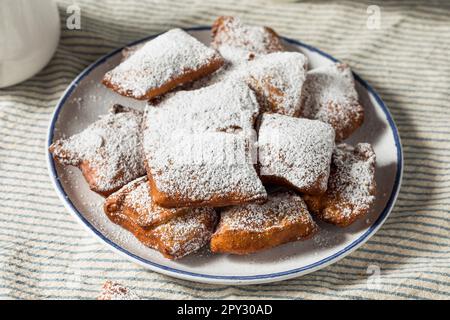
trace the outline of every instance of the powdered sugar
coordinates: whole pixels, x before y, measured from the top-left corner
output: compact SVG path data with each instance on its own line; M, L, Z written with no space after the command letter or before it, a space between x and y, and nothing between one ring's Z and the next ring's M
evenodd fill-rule
M247 62L255 58L254 54L244 49L231 46L227 45L221 45L218 50L224 60L224 65L219 69L210 75L196 81L191 84L187 89L198 89L204 87L209 86L224 80L228 79L233 76L239 76L238 72L245 66ZM241 81L241 79L236 79L233 81Z
M207 47L192 36L180 29L173 29L150 41L111 71L105 74L104 81L116 87L119 93L129 95L139 99L146 96L149 91L159 88L176 78L180 77L188 71L195 71L207 66L213 62L221 59L215 50Z
M283 180L294 187L301 192L312 193L320 193L326 191L332 152L334 147L334 131L328 124L318 121L294 118L286 116L274 114L263 114L259 131L258 147L259 145L258 158L260 165L260 174L262 177L267 176Z
M248 153L249 143L243 135L221 132L207 132L200 134L173 134L166 138L162 144L156 145L154 140L149 137L144 138L145 147L149 171L159 191L183 203L213 204L219 206L251 201L262 200L266 198L266 192L254 169L252 162Z
M359 217L367 213L375 200L375 195L376 189L374 177L375 171L375 154L370 144L366 143L359 143L355 148L346 144L340 144L335 148L332 159L330 175L327 192L318 196L313 196L305 195L304 199L308 205L309 209L320 218L325 221L342 227L346 227L352 223Z
M279 37L274 31L266 27L254 26L243 24L239 18L222 16L215 21L212 28L212 35L213 39L211 46L217 50L224 59L225 63L223 67L211 75L200 80L193 84L193 88L196 89L213 84L231 77L239 78L244 76L243 80L248 80L248 74L240 72L245 69L246 63L261 55L284 50Z
M130 188L126 195L125 201L127 205L130 205L138 213L140 217L148 211L147 209L151 203L151 199L149 191L148 182L147 177L142 177L129 184L134 184Z
M142 226L154 226L171 219L174 217L184 214L186 210L181 208L175 209L164 208L157 205L152 201L150 194L150 190L148 182L146 178L129 194L129 196L127 199L128 206L134 210L138 214L137 223Z
M227 64L232 66L234 68L242 64L252 60L255 58L255 53L254 53L242 48L232 46L230 45L224 44L217 48L218 51L227 63Z
M221 218L219 230L240 230L250 232L269 232L273 229L282 229L290 225L298 223L311 226L311 232L316 227L310 215L304 202L301 197L290 192L277 192L273 194L269 194L267 202L263 204L250 204L238 206L234 206L226 209L221 212Z
M336 131L336 136L337 140L342 140L349 136L356 128L360 126L363 120L363 109L358 100L358 95L356 90L352 73L349 67L344 64L333 64L333 65L317 68L308 72L306 78L303 91L302 116L311 119L317 119L328 123L332 125Z
M55 141L50 148L56 160L63 164L78 166L82 165L86 165L90 168L89 173L95 191L107 193L116 190L131 181L144 174L143 156L141 152L141 145L139 137L142 118L142 113L116 104L110 111L110 113L102 117L83 131L67 139Z
M230 199L247 201L265 198L266 193L253 167L252 158L255 141L253 126L259 107L253 92L244 82L226 82L195 91L176 92L156 106L147 106L144 134L143 133L144 148L149 170L158 190L170 197L178 198L195 202L208 203L212 201L218 204Z
M120 225L129 231L140 241L145 245L157 250L167 257L173 259L180 258L201 248L208 242L213 231L217 218L215 211L211 208L191 208L169 209L160 207L154 203L152 199L149 195L150 191L146 177L142 177L130 183L107 198L104 207L105 212L110 219L115 223Z
M150 106L147 111L145 127L151 130L152 134L157 134L164 137L174 131L182 131L188 133L199 133L207 131L226 131L224 132L247 130L253 130L253 125L259 112L259 106L254 92L243 82L225 81L218 84L197 90L189 91L180 91L169 95L154 107Z
M340 144L335 149L332 160L332 172L330 176L329 189L327 193L328 196L343 202L341 207L343 216L348 216L357 211L367 211L375 200L375 184L374 177L376 156L370 144L366 143L360 143L354 148L346 144Z
M278 52L251 58L247 57L245 51L226 46L226 57L227 64L222 68L211 75L194 83L192 88L197 88L218 83L222 81L235 82L246 82L257 94L258 100L264 111L278 113L293 116L298 116L300 112L302 88L306 75L307 58L302 54L297 52ZM222 54L223 47L220 47Z

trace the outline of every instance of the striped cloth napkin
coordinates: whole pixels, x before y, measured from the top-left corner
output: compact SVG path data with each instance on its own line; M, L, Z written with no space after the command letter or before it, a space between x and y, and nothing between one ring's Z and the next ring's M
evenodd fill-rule
M125 1L117 0L93 1L63 0L58 2L61 16L62 34L57 52L47 67L30 80L0 91L0 298L64 298L95 298L105 280L110 279L121 282L145 298L357 298L448 299L450 294L450 108L450 7L448 2L398 1L380 2L378 7L362 1L313 2L271 1L188 1ZM405 164L403 186L394 210L385 224L369 242L348 257L324 269L297 279L270 284L244 287L200 284L174 279L144 269L115 254L88 234L69 214L59 200L48 177L45 159L45 137L50 117L61 94L78 73L100 56L131 41L175 27L187 27L210 24L217 15L237 15L249 23L269 25L281 34L315 46L348 63L378 91L389 107L399 128L404 148ZM81 10L81 29L70 30L66 27L67 7L75 3ZM381 271L378 278L369 277L374 271Z

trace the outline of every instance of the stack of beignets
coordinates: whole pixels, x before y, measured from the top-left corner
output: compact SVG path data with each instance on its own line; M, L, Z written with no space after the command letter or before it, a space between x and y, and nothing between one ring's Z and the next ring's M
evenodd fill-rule
M347 226L369 211L375 199L375 153L368 143L359 143L354 147L334 142L344 140L362 125L364 113L359 101L351 69L342 63L307 71L307 58L299 52L286 52L279 36L270 28L246 25L235 17L220 17L213 23L211 47L207 47L181 29L173 29L141 45L124 49L122 63L104 75L103 84L119 94L148 102L144 113L117 105L106 115L80 133L69 138L55 141L49 150L60 164L79 166L92 190L106 197L104 211L110 220L128 230L145 245L159 251L167 258L178 259L209 245L213 253L248 254L289 242L309 238L319 229L309 212L315 217L338 226Z

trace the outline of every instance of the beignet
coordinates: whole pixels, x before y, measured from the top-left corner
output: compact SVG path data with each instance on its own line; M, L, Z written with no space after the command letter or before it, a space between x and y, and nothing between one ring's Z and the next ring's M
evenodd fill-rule
M376 187L375 180L375 168L376 156L371 145L367 143L359 143L355 147L345 144L341 144L336 147L333 154L330 174L327 191L322 195L314 196L306 195L303 197L312 213L327 222L343 227L347 226L351 224L360 217L366 214L372 206L375 200Z
M287 192L279 191L268 195L268 199L266 203L262 204L249 204L225 208L221 213L220 223L212 237L210 246L212 252L218 253L247 254L274 247L284 243L295 241L309 237L317 231L317 226L311 217L303 200L292 192Z

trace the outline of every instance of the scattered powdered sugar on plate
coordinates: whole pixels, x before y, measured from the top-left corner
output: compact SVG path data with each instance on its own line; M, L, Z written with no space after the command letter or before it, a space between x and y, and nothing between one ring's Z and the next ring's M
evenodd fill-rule
M313 236L312 240L315 246L315 247L320 248L325 248L323 249L330 248L336 246L336 244L343 240L346 236L345 234L338 233L322 228L321 227L319 232Z
M163 86L175 78L180 77L188 71L198 70L209 65L215 60L221 59L216 51L207 47L199 41L181 29L173 29L149 41L125 60L112 70L105 74L104 80L116 87L122 94L129 94L136 98L144 97L149 91Z
M260 175L276 177L284 180L297 189L303 192L308 192L310 188L319 189L325 191L327 187L331 158L334 146L334 131L328 124L318 121L296 118L275 114L263 114L259 130L258 145L258 160L260 164Z
M117 189L145 173L143 162L143 156L141 150L141 145L139 137L142 120L142 113L119 105L114 105L108 114L104 116L81 132L67 139L59 140L55 141L50 148L56 160L63 164L70 165L79 166L83 164L87 164L91 170L96 191L101 192L108 192Z
M118 245L125 246L131 243L136 243L142 248L146 248L143 243L136 241L135 236L124 228L111 222L110 218L105 214L104 209L104 200L97 203L93 203L90 205L92 210L97 213L93 216L93 224L100 232L108 237L113 239Z

